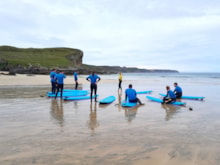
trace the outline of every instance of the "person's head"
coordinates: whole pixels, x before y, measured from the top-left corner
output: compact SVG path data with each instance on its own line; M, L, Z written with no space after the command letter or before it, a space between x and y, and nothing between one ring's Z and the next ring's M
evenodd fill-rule
M129 88L132 88L132 84L129 84Z
M176 81L174 84L175 88L178 84Z
M170 86L166 86L166 89L169 90L170 90Z

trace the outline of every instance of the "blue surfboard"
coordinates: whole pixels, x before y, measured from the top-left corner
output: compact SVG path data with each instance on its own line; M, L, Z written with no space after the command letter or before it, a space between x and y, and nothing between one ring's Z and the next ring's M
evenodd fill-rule
M122 107L133 107L137 105L137 103L133 103L125 101L124 100L121 104Z
M152 90L147 90L149 91L138 91L135 93L140 94L148 94L152 93Z
M146 96L146 98L150 100L156 102L161 103L164 101L162 99L150 96ZM182 105L182 106L187 104L184 102L176 102L178 101L170 103L168 104L178 105Z
M69 89L63 89L63 92L89 92L89 90L83 90Z
M69 97L63 97L63 99L67 101L76 100L81 100L90 99L90 96L73 96ZM91 96L93 97L91 98L95 98L95 96ZM96 96L97 98L98 96L99 95Z
M74 96L84 96L88 94L88 91L84 90L71 90L73 91L63 92L63 96L62 94L63 97ZM55 94L52 94L52 92L48 92L47 95L49 97L55 97ZM57 96L58 97L62 96L61 95L60 91Z
M116 98L114 97L116 96L109 96L99 101L100 104L108 104L113 102L113 100L114 102Z
M189 99L198 100L202 100L206 97L198 96L182 96L181 99ZM162 96L165 96L165 94L158 93Z
M63 89L63 92L87 92L88 94L89 90L82 90L68 89ZM47 94L52 94L52 92L47 92Z

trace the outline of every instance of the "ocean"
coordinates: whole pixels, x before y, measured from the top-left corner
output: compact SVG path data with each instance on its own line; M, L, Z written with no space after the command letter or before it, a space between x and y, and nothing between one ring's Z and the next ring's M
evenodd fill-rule
M54 165L94 165L109 165L144 165L148 164L179 165L216 165L220 164L220 113L218 105L220 98L220 73L123 73L122 96L118 92L118 75L100 75L102 80L98 83L98 89L99 99L112 95L116 96L116 101L108 105L100 105L89 100L71 101L65 101L58 99L53 99L46 97L46 92L50 90L50 86L41 85L37 86L0 86L0 155L0 164L9 165L28 165L32 164L43 165L53 164ZM147 100L146 94L137 95L145 105L133 108L123 108L119 105L124 99L124 91L131 83L136 91L152 90L151 96L160 97L159 93L165 93L167 84L172 88L175 81L183 88L183 95L194 96L204 96L205 100L179 100L186 103L186 106L161 105L161 104ZM81 85L82 89L89 89L89 83ZM85 75L80 75L81 78L85 78ZM66 85L66 89L72 86Z

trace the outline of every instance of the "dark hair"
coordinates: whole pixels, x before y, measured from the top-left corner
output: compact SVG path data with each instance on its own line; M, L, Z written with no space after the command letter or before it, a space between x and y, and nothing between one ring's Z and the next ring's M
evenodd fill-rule
M129 88L132 88L132 84L129 84Z

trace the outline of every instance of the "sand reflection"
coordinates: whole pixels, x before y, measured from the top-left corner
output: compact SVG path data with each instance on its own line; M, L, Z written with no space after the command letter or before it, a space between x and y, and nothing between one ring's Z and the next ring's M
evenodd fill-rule
M124 108L125 113L125 117L129 124L130 123L136 118L136 116L138 108L138 106L131 108Z
M51 101L51 109L50 113L53 118L54 119L55 119L60 126L61 127L65 126L64 125L63 109L63 100L59 100L53 99Z
M167 121L171 119L177 112L178 108L179 109L181 108L178 106L171 105L165 104L163 104L161 105L163 109L165 109L166 114L165 119Z
M94 103L94 106L93 103L90 103L90 109L89 120L87 122L88 127L91 129L91 135L94 135L95 134L95 130L99 125L99 123L97 119L97 112L96 114L97 107L97 103Z
M118 109L120 112L122 107L121 106L121 99L122 93L120 92L118 92Z

